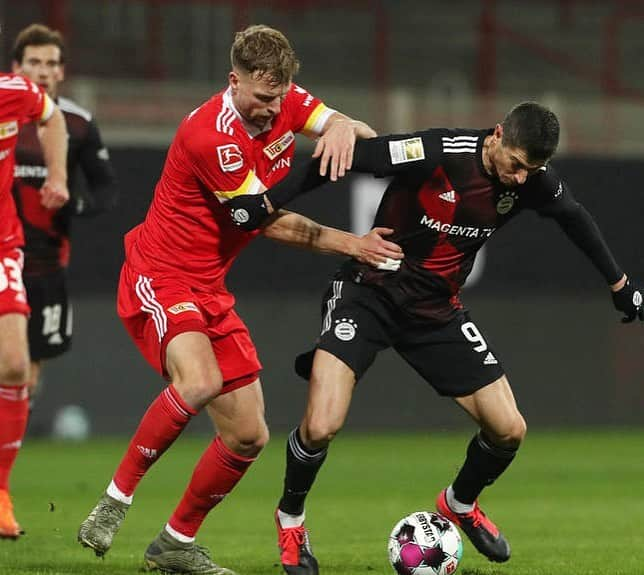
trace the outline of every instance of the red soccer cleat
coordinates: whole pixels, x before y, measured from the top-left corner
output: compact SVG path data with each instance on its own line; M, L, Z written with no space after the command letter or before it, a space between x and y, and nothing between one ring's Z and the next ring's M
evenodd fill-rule
M455 513L448 505L446 497L446 488L437 497L436 505L438 512L448 518L464 532L478 551L492 561L499 562L506 562L510 557L511 552L509 544L497 527L485 514L480 508L476 500L473 511L466 513Z
M278 514L278 510L275 511L275 520L278 533L278 544L281 556L281 562L285 572L289 575L319 575L317 559L313 556L310 544L308 530L302 525L298 527L284 528L281 525Z
M0 490L0 538L13 539L19 538L24 532L19 525L14 517L12 501L8 491L4 490Z

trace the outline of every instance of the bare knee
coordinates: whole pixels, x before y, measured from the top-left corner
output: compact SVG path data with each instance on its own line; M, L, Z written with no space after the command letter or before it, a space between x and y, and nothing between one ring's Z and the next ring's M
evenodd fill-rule
M314 449L321 449L327 447L335 437L342 427L341 423L332 420L323 416L317 417L314 416L306 420L302 428L302 439L307 448Z
M0 385L13 386L20 386L26 384L29 376L29 361L27 356L23 352L7 353L0 364Z
M221 433L222 439L227 446L234 452L243 457L257 457L268 442L270 435L266 423L262 421L251 428L239 430L232 433Z
M493 432L485 431L489 433L495 444L502 447L514 448L518 448L524 439L527 432L527 425L523 417L520 412L503 426Z
M201 409L212 400L219 395L222 387L221 379L208 374L187 374L175 373L172 378L172 383L175 388L181 397L187 404L196 409Z

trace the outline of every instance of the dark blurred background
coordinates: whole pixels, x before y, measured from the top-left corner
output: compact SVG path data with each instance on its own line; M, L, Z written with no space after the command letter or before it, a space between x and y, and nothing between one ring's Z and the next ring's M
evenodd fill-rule
M174 130L183 116L226 85L233 32L255 22L279 27L290 39L303 65L297 81L336 109L368 122L382 132L401 132L435 126L492 127L514 103L533 98L555 109L562 123L562 142L555 163L575 194L594 215L621 265L634 279L644 279L644 252L639 235L644 208L641 184L644 171L644 77L638 70L644 47L644 3L640 1L560 0L363 1L143 0L0 0L1 44L4 69L10 68L10 46L18 30L36 20L61 30L67 38L68 54L63 92L94 112L118 173L122 201L117 210L95 220L76 221L70 272L75 308L75 342L72 352L46 366L44 386L32 419L31 433L48 433L59 408L77 404L87 412L94 434L128 433L163 383L139 356L116 317L114 303L124 233L143 219ZM463 299L501 357L529 426L641 425L644 405L644 326L621 324L601 277L551 223L526 213L496 235L486 247ZM275 429L291 428L300 417L307 387L292 371L293 357L316 339L320 298L338 259L300 252L259 239L240 256L227 282L238 299L238 311L248 323L263 361L268 423ZM384 352L359 385L349 421L350 428L450 428L470 425L450 401L440 398L396 355ZM294 208L326 224L363 232L372 214L380 183L352 177L301 199ZM308 142L299 141L299 162L313 150ZM194 431L207 430L205 417L191 424Z

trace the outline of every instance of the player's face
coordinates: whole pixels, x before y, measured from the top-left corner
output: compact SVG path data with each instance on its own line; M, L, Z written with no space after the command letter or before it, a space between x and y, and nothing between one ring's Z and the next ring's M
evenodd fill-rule
M54 98L57 97L58 85L64 78L64 67L61 61L61 56L59 47L55 45L43 45L41 46L26 46L24 52L22 62L13 62L13 71L24 75L34 82L43 87L48 94Z
M502 184L508 187L513 187L525 183L528 177L536 173L543 164L542 162L535 163L528 161L528 154L521 148L504 145L502 141L502 129L500 125L497 125L488 153L490 170L492 175L498 178Z
M264 76L252 75L237 70L230 72L229 78L232 94L233 103L241 115L249 122L261 130L280 113L282 103L290 88L290 83L277 85L270 82L270 78Z

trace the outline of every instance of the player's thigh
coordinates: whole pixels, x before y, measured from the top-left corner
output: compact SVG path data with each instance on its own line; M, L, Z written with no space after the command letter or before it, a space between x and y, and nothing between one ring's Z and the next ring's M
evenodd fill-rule
M322 313L322 328L316 347L336 357L352 371L358 382L373 362L378 352L390 346L391 338L390 333L393 328L390 305L374 289L347 281L334 281L323 298Z
M518 408L510 385L506 376L502 377L468 396L455 398L456 402L475 420L486 434L500 444L518 444L524 437L526 430L526 424Z
M401 328L400 335L394 346L398 353L441 395L451 397L463 397L471 394L504 376L504 371L496 353L483 333L466 313L460 312L448 324L439 326L416 324Z
M198 331L185 331L177 334L168 341L165 347L165 367L171 381L183 399L191 406L197 408L202 407L221 391L223 379L213 351L211 341L205 333Z
M224 443L235 452L248 457L255 456L268 441L269 434L264 415L265 407L260 379L256 378L253 382L220 395L213 399L206 407L207 411Z
M68 294L65 270L59 270L53 273L43 276L25 276L24 280L31 310L28 326L29 352L32 360L37 361L56 357L66 352L71 345L72 329L72 309Z
M26 381L29 369L29 361L27 337L27 316L20 313L6 313L0 316L0 385L23 385Z
M343 360L323 349L316 349L309 385L307 405L301 427L304 442L310 445L317 446L330 440L339 430L343 425L347 416L356 382L355 373Z

